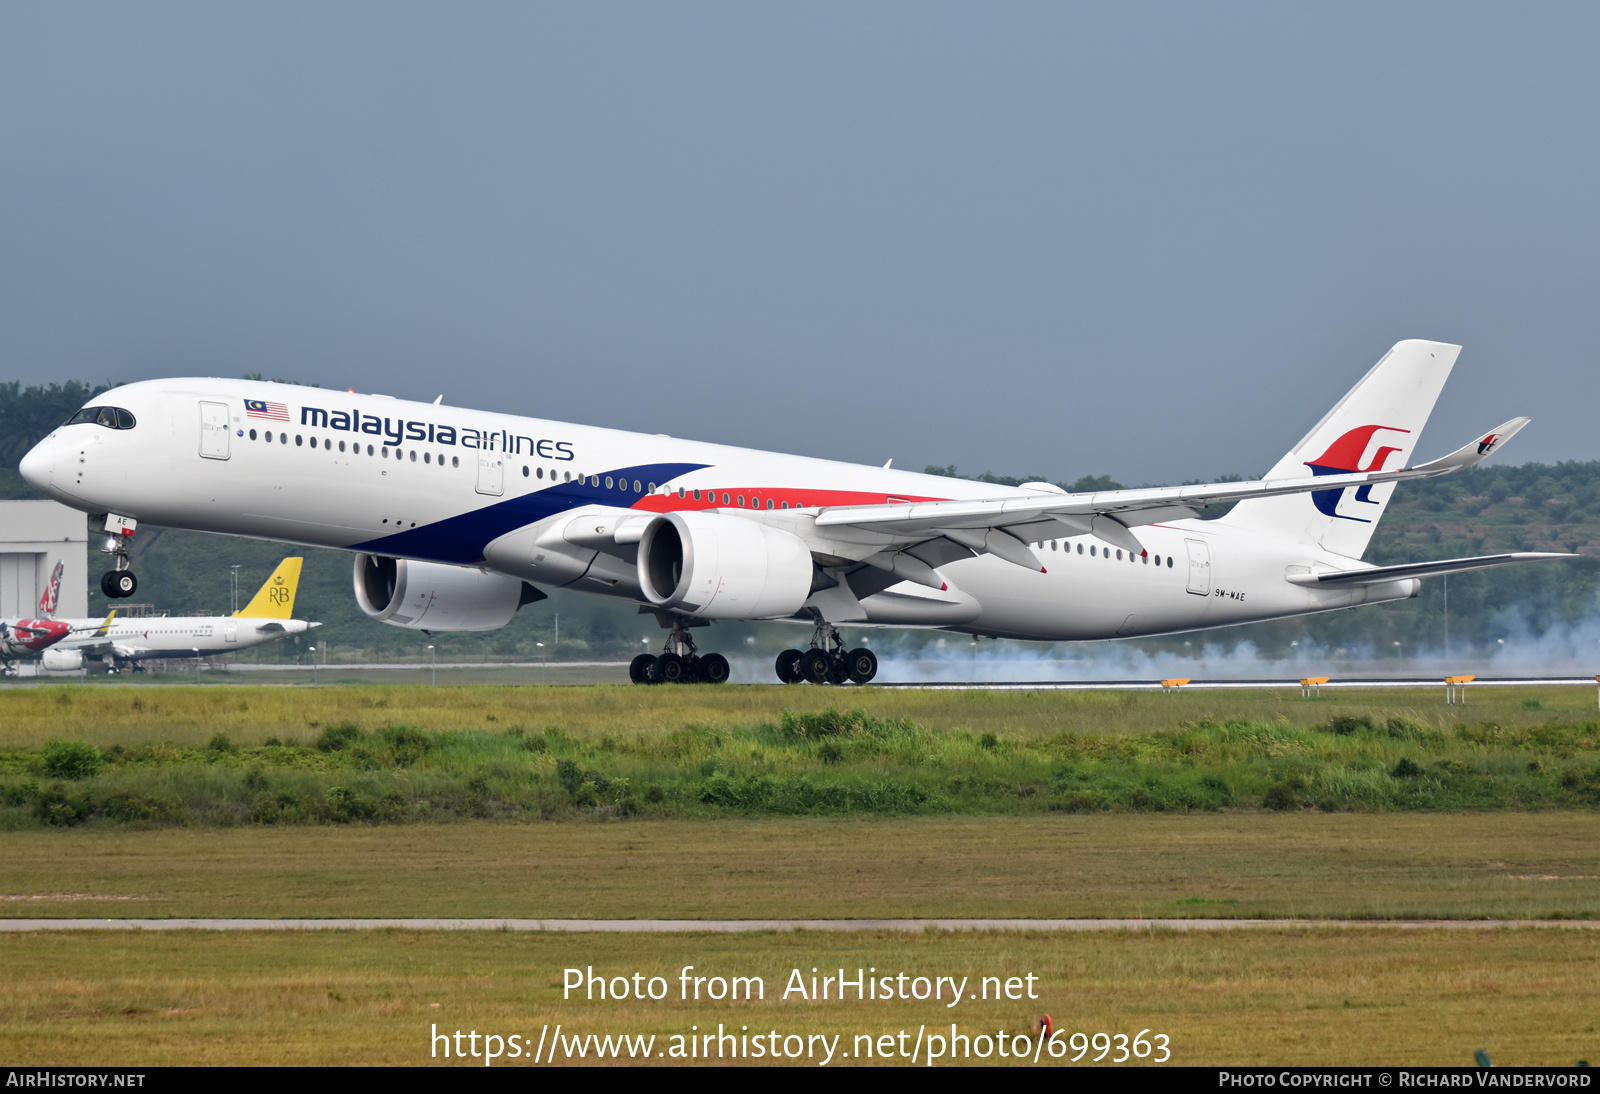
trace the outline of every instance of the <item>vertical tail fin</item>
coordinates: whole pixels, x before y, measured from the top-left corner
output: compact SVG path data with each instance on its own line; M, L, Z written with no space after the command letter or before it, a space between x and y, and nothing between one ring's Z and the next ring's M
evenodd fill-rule
M40 598L38 605L38 616L45 619L52 619L59 603L60 585L64 567L64 561L58 561L55 566L46 588Z
M1390 470L1407 465L1428 418L1459 353L1460 346L1409 339L1396 344L1267 475L1268 479L1298 478L1358 471ZM1361 558L1392 494L1395 484L1383 484L1243 501L1223 521L1251 531L1319 545L1326 550L1353 558Z
M290 557L282 560L278 566L247 606L236 614L240 617L282 619L291 619L303 559L299 557Z

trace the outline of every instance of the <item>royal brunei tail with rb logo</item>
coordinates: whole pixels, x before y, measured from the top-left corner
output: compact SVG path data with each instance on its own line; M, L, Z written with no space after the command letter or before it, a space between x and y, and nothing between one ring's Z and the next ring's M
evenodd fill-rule
M284 558L247 606L234 615L244 618L286 619L292 618L297 586L303 562L301 557Z
M422 632L496 630L550 586L617 600L655 618L667 634L660 654L640 653L629 670L638 683L726 681L728 659L698 649L691 630L719 620L778 620L810 627L810 648L786 650L774 668L784 682L868 683L877 671L869 648L847 649L838 627L914 627L1024 640L1079 641L1175 633L1410 598L1428 576L1566 556L1530 552L1376 567L1361 560L1397 482L1452 473L1479 463L1528 423L1516 417L1441 458L1419 462L1417 444L1461 347L1418 339L1397 343L1262 480L1073 493L1044 482L1014 487L463 408L257 381L198 378L143 381L104 393L26 455L19 470L35 488L117 530L108 596L128 595L136 585L126 549L139 525L170 526L338 549L351 554L353 595L369 618ZM289 558L244 611L226 621L259 634L289 626L299 562ZM1201 519L1205 508L1237 502L1226 518ZM1196 419L1197 435L1217 424Z

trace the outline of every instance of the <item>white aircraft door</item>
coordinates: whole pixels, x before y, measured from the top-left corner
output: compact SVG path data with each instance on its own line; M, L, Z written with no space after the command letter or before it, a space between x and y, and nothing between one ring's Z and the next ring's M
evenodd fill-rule
M1193 595L1209 596L1211 591L1211 562L1208 545L1203 541L1189 539L1185 541L1188 559L1188 576L1187 591Z
M229 429L229 409L225 404L209 402L200 402L202 432L201 436L200 455L205 458L227 460L230 454Z
M478 467L476 491L482 494L500 496L504 491L504 461L502 453L480 451L478 455Z
M225 622L225 641L229 643L237 643L237 621L231 618Z

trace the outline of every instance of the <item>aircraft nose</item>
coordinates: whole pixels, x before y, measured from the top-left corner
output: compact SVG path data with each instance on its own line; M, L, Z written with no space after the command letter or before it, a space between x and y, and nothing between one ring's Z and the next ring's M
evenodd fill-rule
M32 486L42 491L47 490L51 484L55 462L55 442L53 438L46 438L25 454L20 463L19 470L24 479Z

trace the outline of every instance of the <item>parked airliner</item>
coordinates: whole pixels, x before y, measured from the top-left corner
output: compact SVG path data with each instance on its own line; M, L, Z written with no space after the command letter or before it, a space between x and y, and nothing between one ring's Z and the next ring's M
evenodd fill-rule
M42 654L42 668L52 671L74 671L83 668L86 660L105 663L113 673L129 666L140 672L140 660L197 657L232 652L307 632L322 624L291 618L303 559L291 556L282 560L245 608L229 616L146 616L115 619L115 612L104 621L68 620L71 632Z
M58 561L38 603L37 616L32 618L0 619L0 672L8 676L17 674L16 662L37 660L51 647L67 637L70 632L70 623L52 618L58 602L60 585L64 564Z
M419 402L247 380L172 379L138 382L103 393L25 455L19 470L40 492L90 514L115 562L101 583L112 597L134 591L126 548L140 523L350 550L356 600L372 619L423 631L495 630L548 585L636 603L668 630L664 651L636 658L631 675L638 682L724 681L729 665L720 654L699 655L689 629L721 619L802 621L814 626L809 650L786 650L775 667L782 681L867 682L878 667L870 650L846 651L836 625L937 628L976 635L1055 641L1157 635L1324 611L1414 597L1422 577L1564 555L1522 553L1378 567L1360 561L1397 482L1473 467L1528 423L1516 417L1439 460L1406 465L1461 347L1413 339L1396 344L1261 481L1073 493L1043 482L1017 488ZM1221 519L1197 520L1200 508L1237 501Z

